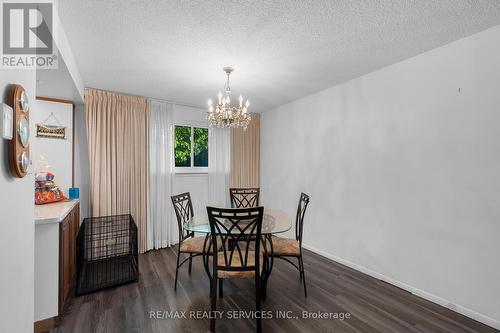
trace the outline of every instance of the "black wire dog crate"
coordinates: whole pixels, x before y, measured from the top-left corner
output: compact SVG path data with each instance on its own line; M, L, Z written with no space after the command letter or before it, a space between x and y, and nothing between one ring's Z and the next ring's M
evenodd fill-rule
M107 288L116 286L131 282L139 281L137 227L131 215L118 215L113 216L85 218L80 228L77 238L77 276L76 295L79 296Z

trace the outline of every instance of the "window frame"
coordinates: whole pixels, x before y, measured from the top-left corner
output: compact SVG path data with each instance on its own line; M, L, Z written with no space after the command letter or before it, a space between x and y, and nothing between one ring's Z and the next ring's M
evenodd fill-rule
M173 125L172 132L172 157L174 174L208 174L209 169L211 161L210 160L210 142L211 132L209 127L207 123L203 122L191 121L175 121ZM190 151L191 166L187 167L175 166L175 130L176 126L189 127L191 128L190 137L190 141L191 153ZM194 128L202 128L208 130L208 167L200 167L194 166Z

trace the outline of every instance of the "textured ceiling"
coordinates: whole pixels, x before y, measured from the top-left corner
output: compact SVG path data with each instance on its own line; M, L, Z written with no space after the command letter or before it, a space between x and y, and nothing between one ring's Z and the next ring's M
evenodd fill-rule
M250 98L253 111L264 111L312 93L359 76L485 29L500 24L500 0L321 0L307 1L279 0L257 1L219 0L202 1L158 0L129 1L117 0L59 0L60 16L76 57L79 69L86 86L204 106L207 99L222 89L225 78L221 68L228 64L236 68L232 78L233 94L242 93Z

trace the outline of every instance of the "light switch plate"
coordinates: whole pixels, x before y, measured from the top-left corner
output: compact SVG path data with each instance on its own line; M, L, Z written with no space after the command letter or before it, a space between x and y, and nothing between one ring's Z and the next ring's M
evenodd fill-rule
M13 136L13 109L9 106L7 104L1 103L0 124L2 138L9 140L12 140Z

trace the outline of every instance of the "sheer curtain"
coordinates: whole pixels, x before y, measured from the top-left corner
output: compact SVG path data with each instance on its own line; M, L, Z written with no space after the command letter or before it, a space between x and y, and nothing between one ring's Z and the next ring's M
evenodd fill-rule
M173 214L170 196L172 191L172 139L172 121L173 105L165 102L150 100L150 107L149 138L149 163L150 211L148 221L147 249L149 250L162 248L170 246L175 241L173 235L176 230L172 225L176 223L173 219Z
M209 170L208 177L209 197L208 195L209 205L220 207L229 207L229 181L230 159L230 133L229 129L223 128L209 128Z

